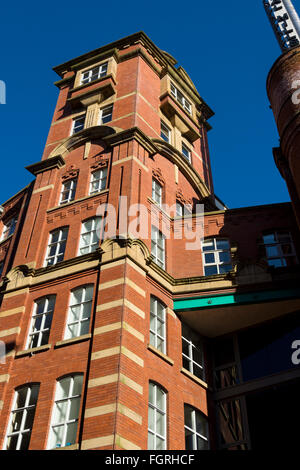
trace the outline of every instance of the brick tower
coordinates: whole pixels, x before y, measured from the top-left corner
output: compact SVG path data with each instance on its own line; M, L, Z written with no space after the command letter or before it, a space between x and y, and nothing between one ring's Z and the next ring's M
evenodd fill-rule
M57 66L59 95L42 160L27 167L35 181L2 205L0 252L1 280L0 339L5 345L5 356L0 356L0 444L2 449L110 449L121 450L156 449L248 449L261 441L253 434L259 427L251 412L263 390L295 381L299 388L299 367L290 361L290 344L279 362L253 371L251 353L265 354L265 347L252 338L277 338L278 332L290 331L289 340L300 325L296 313L300 306L298 257L299 235L290 203L229 210L214 194L207 140L208 120L213 114L182 67L176 67L175 59L155 46L144 33L140 32ZM187 224L194 232L202 223L205 237L197 248L188 248L188 233L183 230ZM138 231L147 228L145 237L135 235ZM204 214L196 211L199 204L204 208Z

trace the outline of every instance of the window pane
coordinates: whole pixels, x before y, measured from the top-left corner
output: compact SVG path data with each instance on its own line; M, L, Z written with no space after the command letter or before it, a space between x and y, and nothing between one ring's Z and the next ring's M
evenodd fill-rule
M213 253L206 253L205 256L205 263L211 264L215 263L215 254Z
M148 418L148 426L150 430L154 431L155 427L155 413L153 408L149 407Z
M222 240L216 239L216 246L218 250L229 250L230 247L229 244L228 240Z
M203 439L199 436L197 436L197 450L208 450L208 441L207 441Z
M28 450L30 439L31 433L29 432L25 433L23 433L22 436L21 443L19 449L22 450Z
M197 450L195 449L194 448L194 437L192 431L185 429L185 444L186 450Z
M208 276L218 274L217 266L205 266L205 275Z
M165 441L158 437L156 437L156 450L165 450Z
M214 244L213 240L205 240L207 241L203 242L202 249L204 251L213 251L214 249Z
M76 375L74 378L73 391L72 396L81 395L81 393L83 382L83 375Z
M57 391L56 400L59 400L68 397L69 393L70 383L71 380L70 377L66 377L66 378L60 380L57 384Z
M192 408L186 405L184 407L184 413L185 425L189 427L189 428L193 428L192 419Z
M74 423L72 423L68 424L67 429L66 441L64 445L71 445L75 443L76 441L77 425L79 424L76 422Z

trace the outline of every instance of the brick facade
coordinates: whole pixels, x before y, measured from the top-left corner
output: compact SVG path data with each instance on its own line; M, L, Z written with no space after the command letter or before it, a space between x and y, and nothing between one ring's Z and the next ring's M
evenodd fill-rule
M299 233L290 203L237 209L219 209L214 195L207 142L208 120L213 113L200 96L184 70L175 67L173 58L156 47L144 33L138 33L56 67L59 94L42 160L26 168L36 177L31 186L4 204L5 211L0 223L5 225L5 214L22 205L16 230L11 239L0 244L0 257L5 261L1 287L0 334L8 348L5 363L0 365L0 445L5 447L15 390L27 384L38 383L40 387L29 446L30 450L47 448L57 379L74 374L84 374L76 438L69 449L147 449L149 382L157 384L166 392L166 449L185 449L184 405L190 405L208 420L210 448L218 448L211 343L215 338L280 316L283 311L263 309L258 316L244 318L241 311L233 310L226 320L220 309L212 315L222 314L215 325L209 323L210 309L191 312L174 308L174 301L234 294L250 294L297 288L299 279L298 266L276 270L269 267L261 245L263 234L272 231L287 231L291 234L295 248L299 252ZM195 228L202 220L195 210L198 203L204 205L204 237L230 240L232 268L228 273L204 276L202 249L186 250L187 238L177 239L175 233L183 224L180 219L160 209L152 198L152 179L161 184L163 202L170 206L183 201L191 211L187 221ZM79 256L82 223L98 215L98 206L107 204L116 210L117 223L115 236L101 241L97 250ZM72 290L85 285L93 285L93 298L88 332L67 340L65 335ZM55 305L48 343L28 350L27 343L35 301L55 294ZM181 341L183 321L203 339L205 381L183 368ZM125 225L119 205L119 196L127 196L128 208L134 204L145 207L148 226L148 238L134 239ZM165 352L150 345L150 308L151 298L158 299L165 308ZM166 240L164 270L151 255L151 210L155 213L155 223L166 228L170 224L170 238ZM67 240L63 261L45 266L50 233L68 226ZM81 72L107 62L107 75L80 86ZM90 174L100 169L107 169L106 185L100 191L90 195ZM73 201L60 205L62 183L77 177L76 195ZM113 103L112 120L104 124L99 123L100 109ZM192 106L190 114L172 93L171 82ZM71 136L73 118L86 115L83 129ZM170 143L161 138L161 119L170 129ZM182 142L191 150L191 163L182 154ZM136 219L136 213L124 217L128 224ZM283 310L286 315L294 306L289 304ZM300 302L286 297L281 302ZM254 310L262 308L254 299Z

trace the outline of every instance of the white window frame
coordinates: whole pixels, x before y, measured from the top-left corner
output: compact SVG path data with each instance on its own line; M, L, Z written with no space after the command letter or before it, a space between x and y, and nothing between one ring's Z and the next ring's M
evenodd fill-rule
M107 166L105 167L92 172L91 174L90 187L90 195L95 194L106 189L107 175L108 171L108 167ZM93 189L93 185L97 184L97 189Z
M191 413L191 415L192 427L191 427L186 424L186 419L185 421L184 428L191 433L192 433L193 443L193 448L187 450L204 450L202 449L198 449L197 438L199 438L203 441L205 442L206 446L206 451L209 447L208 426L207 418L199 411L192 407L192 406L185 404L185 406L184 404L185 412L188 408ZM196 414L202 418L205 423L206 428L207 436L202 435L202 434L197 431L197 427Z
M232 270L232 263L230 245L230 241L225 238L211 238L205 239L202 243L202 254L204 274L206 276L221 274L226 274ZM230 262L228 263L223 262L220 258L220 254L228 251ZM213 274L206 274L205 269L214 266L217 268L217 272ZM217 242L228 242L228 249L217 248ZM207 254L214 254L215 261L210 263L206 261L205 256ZM213 242L213 248L206 250L204 248L209 242ZM221 266L227 266L231 268L223 272Z
M107 75L108 67L108 62L99 65L91 68L82 72L81 71L81 75L80 84L82 85L93 82L94 81ZM86 78L83 77L86 75Z
M60 201L59 203L60 205L68 203L73 201L75 198L77 183L77 178L73 178L75 179L70 179L66 181L62 184L61 194L60 197Z
M153 226L152 225L151 234L151 254L152 254L154 258L154 262L164 269L165 269L165 236L159 231L157 227ZM160 256L160 252L162 252L162 256Z
M283 231L274 231L267 233L263 235L263 244L265 251L266 260L269 266L272 266L276 268L281 267L285 267L290 266L285 263L286 258L295 258L295 263L293 264L298 264L298 261L292 237L290 232L282 230ZM274 256L269 256L267 250L268 247L276 247L277 249L278 255ZM283 245L290 245L291 252L287 254L284 254L283 249ZM268 236L274 236L274 242L265 242L264 238ZM277 266L274 264L272 264L272 260L280 260L282 266ZM280 236L284 236L288 236L289 240L285 242L280 240Z
M78 256L79 256L94 252L99 246L101 225L102 217L93 217L82 222L81 232L79 246ZM91 222L92 226L90 231L86 229L85 224ZM89 239L89 243L85 244L84 238L90 234ZM97 241L93 241L96 235Z
M190 163L191 163L191 152L187 145L183 142L182 143L182 154L185 159Z
M0 240L1 242L6 240L14 233L17 223L18 220L16 216L14 216L9 219L4 224Z
M74 135L84 129L85 124L86 114L82 114L84 115L77 116L77 117L73 119L71 131L71 135ZM83 124L80 124L80 126L78 124L79 120L81 122L83 119ZM78 130L75 128L80 127L79 129Z
M104 125L109 122L112 121L113 108L113 104L112 104L110 105L109 105L100 109L100 119L99 121L100 125Z
M153 296L151 296L150 299L150 344L158 350L165 354L166 354L166 309L162 302ZM161 327L162 332L160 335L159 330L160 330L159 326ZM159 311L162 311L160 316Z
M7 431L4 443L3 450L7 450L8 442L9 438L14 436L18 436L16 448L10 450L21 450L22 441L24 434L29 434L28 448L22 450L28 450L30 442L32 427L25 428L27 418L29 410L34 410L34 413L32 421L32 425L33 427L35 411L37 405L37 401L39 392L39 384L26 384L26 385L19 387L15 391L12 409L10 415ZM22 414L20 429L17 431L13 431L13 421L15 414ZM26 389L26 396L24 406L17 408L17 404L18 398L20 391ZM37 389L36 399L34 403L30 404L32 393L33 388Z
M51 326L55 305L55 295L51 295L49 296L41 297L34 302L34 308L31 320L29 332L26 347L26 349L43 346L43 345L48 344ZM38 313L39 302L41 303L44 302L43 308L41 313ZM32 339L37 336L38 338L36 346L32 346ZM45 325L47 320L50 315L50 324L46 327ZM49 305L54 305L49 310Z
M171 94L176 100L191 116L192 114L192 107L191 103L190 103L176 86L171 82Z
M161 120L161 131L160 133L161 137L165 142L170 143L171 139L171 132L170 128L166 125L164 121Z
M152 198L160 207L162 206L163 192L163 186L154 178L152 178Z
M68 227L62 227L64 228L59 228L49 233L49 240L47 250L48 255L47 253L45 260L45 267L51 266L57 264L55 263L63 261L65 253L67 240L68 236ZM55 254L50 256L49 255L51 248L56 245L56 247ZM53 237L55 233L57 233L58 231L58 238L56 242L52 242ZM60 251L62 244L64 246L64 250L61 254ZM49 259L54 261L53 263L49 263ZM62 255L62 259L58 259L61 257Z
M200 343L202 347L200 339L196 339L196 335L186 325L182 324L182 360L184 359L189 362L186 368L183 361L183 367L191 373L197 377L204 381L205 379L205 374L203 352L203 348L199 346ZM194 357L196 350L201 356L201 363L197 362ZM183 343L187 346L188 352L186 355L184 352ZM201 373L198 372L198 367L201 371Z
M88 332L89 328L92 310L93 300L93 295L94 287L91 283L87 285L79 286L71 291L70 301L69 306L67 323L65 331L65 339L70 339L78 337L89 333L83 333L82 328L86 325L85 331ZM74 307L79 309L78 318L74 320L74 317L72 311ZM81 300L78 304L74 295L81 291ZM84 307L89 303L89 308L88 313L84 312ZM76 330L75 334L70 330L75 326ZM91 298L87 297L87 295L91 290Z
M76 436L77 434L78 426L80 409L82 392L83 380L83 374L75 374L73 375L67 376L57 381L55 395L55 400L53 408L48 444L47 448L50 449L64 447L75 444L77 442L67 442L67 435L68 427L76 422ZM64 380L69 380L67 397L59 398L59 389L61 382L66 381ZM55 447L53 445L55 439L54 428L60 428L63 427L63 436L61 444L56 441ZM71 411L71 406L75 399L78 403L78 415L75 419L70 417ZM65 407L65 418L57 422L54 421L55 417L55 412ZM81 390L80 394L74 394L74 387L76 384L76 387L80 386Z
M185 212L185 207L181 202L177 201L176 202L176 216L180 217L184 217L183 216Z
M149 386L148 414L148 450L166 450L167 446L167 395L165 391L158 385L150 381ZM157 428L158 416L162 417L164 430L164 435L158 433ZM158 388L162 394L163 402L161 407L158 403L157 394ZM152 386L154 398L154 403L151 403L150 398L150 389ZM152 449L149 444L151 435L154 439L154 448ZM163 442L162 448L158 448L157 443L157 437ZM153 412L153 423L150 423L150 416Z

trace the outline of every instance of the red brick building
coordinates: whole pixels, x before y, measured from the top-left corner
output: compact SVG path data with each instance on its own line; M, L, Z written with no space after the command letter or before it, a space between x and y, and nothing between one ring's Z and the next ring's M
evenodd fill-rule
M173 57L158 48L144 33L140 32L57 66L59 95L42 160L26 168L36 177L31 185L3 204L0 222L1 301L0 318L0 340L6 344L6 354L0 365L0 444L2 449L124 449L128 450L242 449L273 446L275 433L287 423L287 412L274 405L288 396L287 408L291 410L299 393L299 365L292 360L292 345L300 337L299 232L291 203L235 209L228 209L214 194L207 137L212 111L199 94L189 76ZM204 239L195 247L189 248L189 233L204 228ZM136 227L137 232L147 229L147 237L138 237L131 231ZM287 444L294 441L288 431L282 439ZM108 237L104 230L109 226L114 228ZM129 210L122 206L125 197Z

